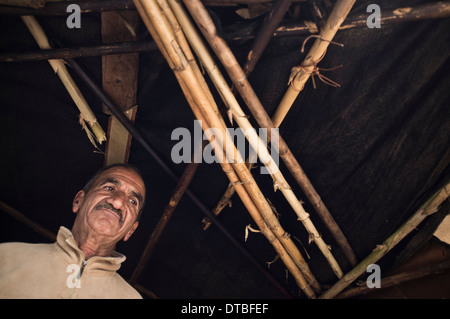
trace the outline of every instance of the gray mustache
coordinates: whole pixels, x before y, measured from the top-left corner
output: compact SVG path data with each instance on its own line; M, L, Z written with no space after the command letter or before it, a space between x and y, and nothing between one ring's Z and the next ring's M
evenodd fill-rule
M123 218L122 211L113 207L112 204L108 203L101 203L96 206L95 209L108 209L112 211L118 215L120 223L123 223Z

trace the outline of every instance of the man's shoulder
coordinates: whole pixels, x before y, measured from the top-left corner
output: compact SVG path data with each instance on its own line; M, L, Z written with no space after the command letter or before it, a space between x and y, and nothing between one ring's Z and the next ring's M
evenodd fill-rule
M4 243L0 243L0 249L5 250L10 250L20 248L28 249L43 248L53 244L54 243L35 243L17 242L2 242Z
M0 255L22 255L26 257L30 257L32 255L37 254L41 254L46 251L50 251L54 245L53 243L36 243L14 242L6 242L4 243L0 243Z
M142 299L142 297L137 290L126 281L120 274L116 273L116 282L119 286L120 284L120 288L115 291L121 295L122 296L118 296L115 298L134 299Z

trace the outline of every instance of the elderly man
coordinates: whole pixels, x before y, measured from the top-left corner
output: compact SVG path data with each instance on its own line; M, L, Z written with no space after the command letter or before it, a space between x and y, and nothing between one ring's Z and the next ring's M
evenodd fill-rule
M71 231L64 227L60 227L55 244L0 243L0 298L141 298L138 292L127 283L117 272L125 257L114 250L117 243L121 240L127 241L138 226L138 220L144 204L145 196L145 185L143 179L135 168L127 165L117 164L102 168L74 197L72 209L77 215Z

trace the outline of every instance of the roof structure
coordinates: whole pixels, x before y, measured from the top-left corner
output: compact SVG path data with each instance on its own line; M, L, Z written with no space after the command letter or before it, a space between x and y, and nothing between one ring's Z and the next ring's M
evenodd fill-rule
M99 167L116 162L127 162L139 168L146 183L148 196L138 230L116 249L128 257L119 272L147 298L335 298L369 276L366 266L377 263L386 274L424 247L450 210L450 3L415 0L375 1L320 0L268 1L262 0L110 1L94 0L65 2L53 1L0 1L0 108L2 113L0 175L0 241L50 242L61 225L70 228L75 218L71 211L72 199Z

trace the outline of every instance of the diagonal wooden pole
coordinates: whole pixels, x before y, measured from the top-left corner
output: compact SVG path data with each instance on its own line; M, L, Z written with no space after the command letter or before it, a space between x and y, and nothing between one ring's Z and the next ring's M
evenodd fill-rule
M149 259L158 241L171 218L173 214L195 174L200 163L190 162L192 163L188 163L180 178L172 195L162 215L150 236L139 261L129 281L131 285L135 285L138 279Z
M267 129L272 143L275 143L275 147L279 150L279 155L306 195L320 217L340 246L351 264L356 264L356 256L353 251L345 236L315 190L313 186L298 162L293 155L285 142L275 128L274 124L262 105L252 88L245 74L231 50L225 41L218 34L215 26L208 12L202 3L198 0L185 0L184 2L206 39L224 66L234 85L249 108L260 127Z
M244 66L244 71L247 76L253 71L256 65L273 36L276 29L288 10L293 0L275 0L272 8L268 14L266 19L257 34L255 38L251 49L248 54L246 62Z

